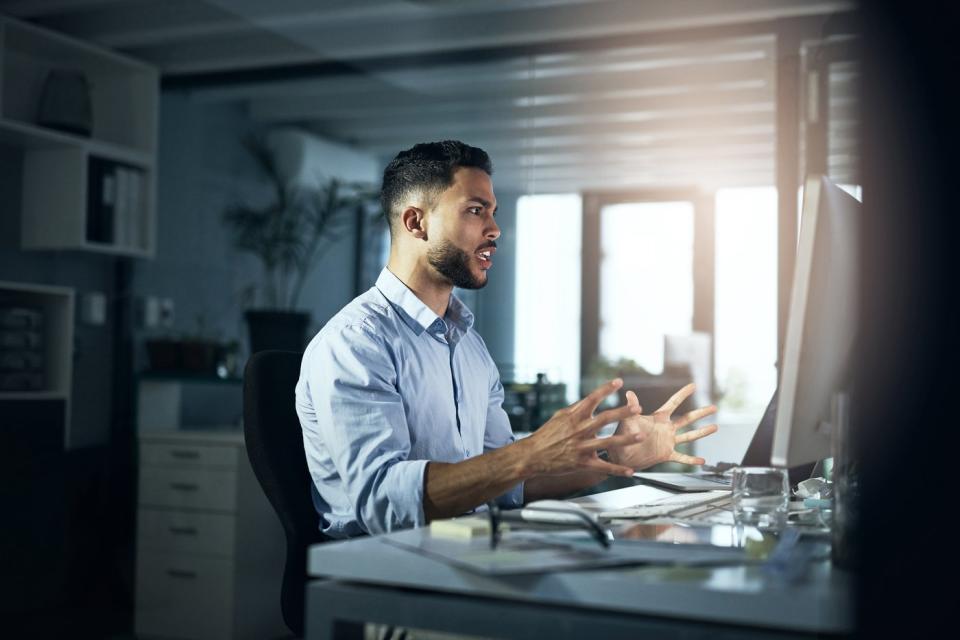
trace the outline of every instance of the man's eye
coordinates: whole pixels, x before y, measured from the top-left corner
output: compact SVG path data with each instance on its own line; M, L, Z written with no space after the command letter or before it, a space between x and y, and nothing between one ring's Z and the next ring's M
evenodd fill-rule
M471 207L467 210L471 213L475 215L480 215L482 212L483 208L481 207Z

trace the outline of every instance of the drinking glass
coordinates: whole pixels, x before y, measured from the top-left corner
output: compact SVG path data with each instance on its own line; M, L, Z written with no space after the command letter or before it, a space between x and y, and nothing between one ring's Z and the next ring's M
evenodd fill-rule
M764 529L781 530L785 525L787 517L789 500L789 481L786 469L763 467L736 467L732 473L732 504L735 524L740 525L749 525Z

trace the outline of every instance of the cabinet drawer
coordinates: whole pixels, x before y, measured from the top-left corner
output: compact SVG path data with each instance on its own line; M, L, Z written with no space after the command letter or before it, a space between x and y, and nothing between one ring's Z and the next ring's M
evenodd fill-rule
M236 504L236 472L225 470L195 469L168 467L156 467L140 466L139 504L145 506L196 509L205 509L234 512Z
M231 561L224 559L192 556L184 554L167 554L141 551L137 557L136 596L136 632L138 636L208 640L231 637L233 616L232 597L233 566Z
M137 525L138 549L153 551L198 554L205 554L229 558L233 556L235 536L235 517L231 515L158 509L139 508Z
M140 443L140 466L216 467L231 469L237 469L238 456L241 452L241 448L234 446L203 445L186 443L157 443Z

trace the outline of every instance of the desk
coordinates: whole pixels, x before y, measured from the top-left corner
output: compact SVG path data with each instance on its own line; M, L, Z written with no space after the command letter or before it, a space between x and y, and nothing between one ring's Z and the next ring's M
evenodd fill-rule
M833 569L827 561L815 563L806 582L794 586L766 575L756 566L693 568L654 566L502 577L473 573L385 542L386 538L422 535L422 531L409 531L314 546L308 555L308 573L316 578L307 588L307 639L314 640L336 637L339 623L364 621L508 638L558 637L635 638L641 637L670 638L788 638L844 634L852 631L851 576ZM618 502L652 489L638 486L609 493Z

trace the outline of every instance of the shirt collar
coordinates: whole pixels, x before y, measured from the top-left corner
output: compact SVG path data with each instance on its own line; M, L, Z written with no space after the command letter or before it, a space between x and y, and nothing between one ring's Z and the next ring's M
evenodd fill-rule
M442 319L425 304L395 275L384 266L377 280L375 286L398 311L405 323L418 335L434 327L433 333L446 333L446 329L449 324L460 334L465 334L474 324L474 315L460 299L451 294L445 317Z

